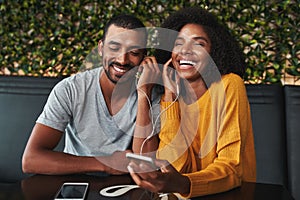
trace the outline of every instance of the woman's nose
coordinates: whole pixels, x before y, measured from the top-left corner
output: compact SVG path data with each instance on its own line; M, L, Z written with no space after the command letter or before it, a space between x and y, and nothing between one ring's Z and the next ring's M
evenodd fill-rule
M182 45L180 52L183 54L192 54L192 48L190 44L188 43L186 43Z

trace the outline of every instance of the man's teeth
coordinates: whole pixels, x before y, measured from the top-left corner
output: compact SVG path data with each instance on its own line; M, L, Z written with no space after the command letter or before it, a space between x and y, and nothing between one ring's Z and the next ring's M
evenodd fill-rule
M180 60L180 65L190 65L194 66L197 64L195 62L191 61L184 60Z
M126 70L118 68L114 66L113 68L117 71L122 73L126 72Z

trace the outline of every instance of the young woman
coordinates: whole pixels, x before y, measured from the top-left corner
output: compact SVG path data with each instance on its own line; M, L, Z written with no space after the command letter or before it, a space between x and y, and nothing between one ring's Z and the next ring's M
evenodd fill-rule
M161 102L161 108L164 112L161 116L161 131L159 135L160 140L156 164L160 167L160 171L150 171L151 167L144 163L138 165L132 161L128 168L133 178L138 185L153 192L160 192L177 193L188 198L222 192L240 186L242 181L256 181L256 168L255 153L250 110L245 88L242 78L246 67L241 49L238 44L223 25L218 22L216 18L205 10L198 8L185 8L169 16L161 27L179 32L175 39L161 41L172 43L172 52L158 51L158 59L160 63L165 63L163 71L163 79L165 87L165 92ZM142 173L135 172L149 171Z

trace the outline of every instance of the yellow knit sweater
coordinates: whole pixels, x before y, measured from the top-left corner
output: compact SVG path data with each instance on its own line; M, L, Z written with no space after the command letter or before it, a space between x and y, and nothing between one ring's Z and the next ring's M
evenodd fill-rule
M181 99L170 107L162 114L161 121L162 127L159 136L160 140L159 149L157 153L157 158L167 160L180 172L189 177L191 183L190 194L181 194L187 198L198 196L211 194L226 191L241 185L241 181L246 181L255 182L256 178L256 165L254 144L250 109L243 80L238 76L234 74L222 75L222 81L212 84L210 88L194 103L188 105ZM161 102L161 110L167 108L171 102Z

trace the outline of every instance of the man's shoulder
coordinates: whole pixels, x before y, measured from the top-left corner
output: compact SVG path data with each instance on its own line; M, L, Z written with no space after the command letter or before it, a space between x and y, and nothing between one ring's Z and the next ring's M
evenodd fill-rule
M65 91L66 92L79 91L83 92L86 88L90 88L90 86L96 85L97 82L98 84L99 77L100 76L98 76L101 69L97 68L94 69L88 70L87 70L83 72L78 72L78 73L64 79L57 84L54 89L57 92L61 92Z
M84 70L86 71L81 71L67 78L69 82L70 81L74 81L83 80L95 78L98 78L99 72L102 69L100 68L93 68L95 69Z
M75 85L83 85L88 84L94 81L94 80L97 81L99 77L99 71L102 69L98 68L93 69L89 70L88 70L76 73L77 74L72 75L69 77L64 79L62 82L65 82L62 84Z

